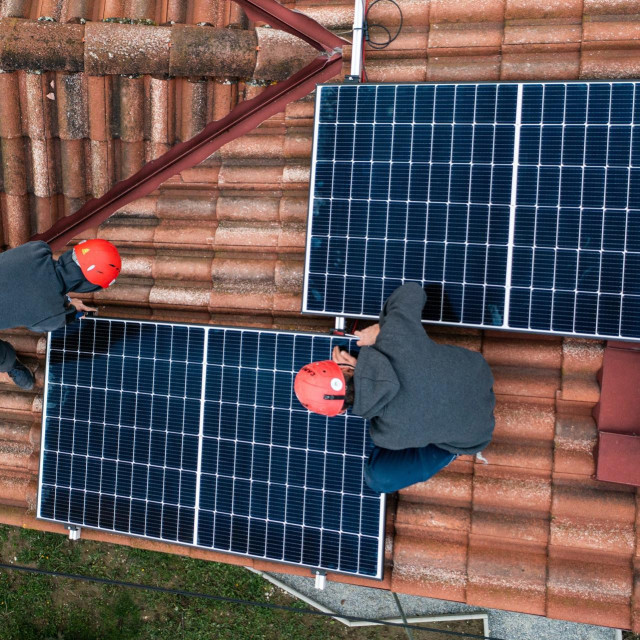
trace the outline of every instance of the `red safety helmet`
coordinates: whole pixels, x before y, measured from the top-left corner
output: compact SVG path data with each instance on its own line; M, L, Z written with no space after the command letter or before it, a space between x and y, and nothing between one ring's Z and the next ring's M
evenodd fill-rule
M121 258L117 249L112 243L102 239L92 239L80 242L74 249L74 254L85 278L91 283L99 286L103 288L107 288L113 284L120 273L121 267Z
M312 362L304 366L295 377L294 390L299 401L309 411L331 417L338 415L343 411L345 396L346 380L338 364L331 360Z

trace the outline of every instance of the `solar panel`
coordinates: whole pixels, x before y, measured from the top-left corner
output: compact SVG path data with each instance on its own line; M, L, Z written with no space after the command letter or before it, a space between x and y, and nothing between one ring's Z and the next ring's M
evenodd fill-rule
M636 82L605 83L571 83L487 84L325 85L318 87L303 305L305 313L377 318L385 299L404 281L420 282L428 294L423 320L447 324L611 338L640 339L640 96Z
M354 346L345 339L309 334L233 328L204 327L95 318L83 320L49 335L38 508L38 518L299 565L377 578L382 578L384 499L363 483L363 465L371 447L365 420L349 414L330 419L305 411L292 394L293 376L308 361L328 358L334 344Z

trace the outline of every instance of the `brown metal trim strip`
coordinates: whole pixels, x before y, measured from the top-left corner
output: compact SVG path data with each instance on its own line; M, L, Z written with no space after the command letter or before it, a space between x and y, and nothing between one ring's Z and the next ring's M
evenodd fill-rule
M273 27L290 33L302 39L320 51L332 51L350 43L336 36L318 23L304 14L293 11L281 5L274 0L233 0L242 7L252 21L264 21Z
M31 238L49 243L53 249L60 249L82 231L97 226L123 206L150 193L172 176L203 161L223 145L252 130L268 118L284 109L288 103L303 97L313 90L316 84L326 81L338 74L342 65L342 55L339 49L331 55L324 53L288 79L268 87L253 99L240 103L224 118L210 123L198 134L189 140L178 144L130 177L115 184L109 191L99 198L89 200L75 213L59 220L48 230ZM346 43L312 20L283 7L274 0L234 0L250 11L254 18L273 22L285 30L298 36L325 52Z

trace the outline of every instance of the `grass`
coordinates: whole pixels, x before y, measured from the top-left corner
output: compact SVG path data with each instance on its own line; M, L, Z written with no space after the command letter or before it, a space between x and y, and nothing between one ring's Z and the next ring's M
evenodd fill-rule
M0 639L5 640L236 640L341 639L374 640L407 638L403 630L384 627L350 629L332 619L210 601L50 577L2 571L0 575ZM259 576L240 567L84 540L72 542L63 536L0 525L0 558L3 563L10 562L63 572L90 575L264 602L270 602L304 608L308 606L274 587ZM431 625L436 628L481 634L482 628L477 621ZM442 639L446 636L426 632L413 635L422 640Z

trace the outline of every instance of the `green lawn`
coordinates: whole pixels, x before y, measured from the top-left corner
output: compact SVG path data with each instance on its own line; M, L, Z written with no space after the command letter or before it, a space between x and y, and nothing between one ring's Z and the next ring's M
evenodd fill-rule
M371 627L352 630L331 619L209 601L205 600L14 572L0 571L0 639L5 640L49 639L54 640L192 640L201 639L230 640L351 638L358 639L407 638L403 630L384 627ZM51 570L97 576L258 601L307 607L258 576L240 567L85 540L71 542L64 536L0 525L0 558L3 563L13 562ZM475 621L436 627L481 634L481 626ZM446 636L424 632L414 633L414 637L429 640Z

